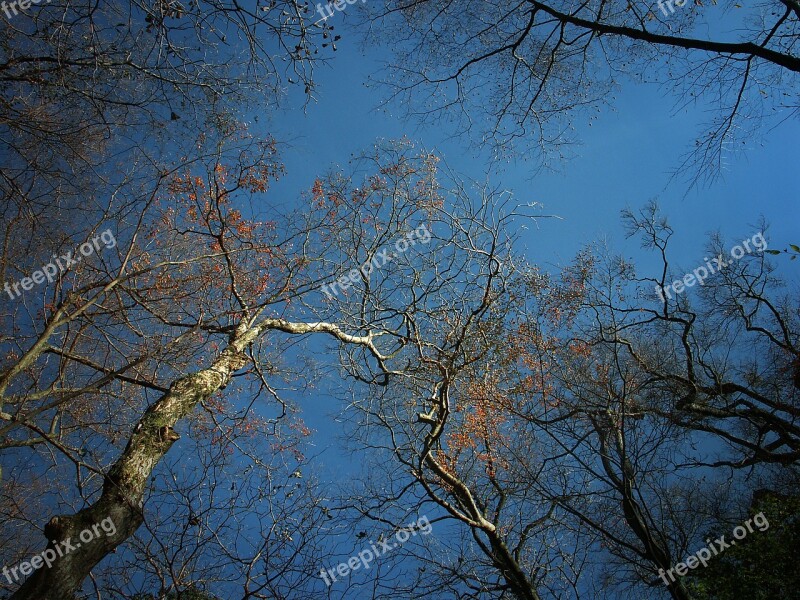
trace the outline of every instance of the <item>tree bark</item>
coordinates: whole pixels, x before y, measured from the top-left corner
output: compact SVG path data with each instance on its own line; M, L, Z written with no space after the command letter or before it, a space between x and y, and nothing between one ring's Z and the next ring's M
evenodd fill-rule
M57 559L50 568L42 567L35 571L9 600L71 600L93 567L135 532L143 521L143 502L144 492L152 472L179 436L173 429L174 425L192 412L199 402L206 400L229 383L233 374L249 361L244 351L268 329L296 335L324 332L341 342L365 347L378 362L385 377L390 373L385 366L386 359L375 346L372 332L362 336L348 334L334 324L324 322L298 323L267 317L256 325L240 324L232 334L229 344L208 367L174 381L167 392L148 408L134 429L123 453L106 475L101 495L95 503L72 516L55 516L45 527L48 549L65 548L64 541L70 542L75 548ZM117 531L110 535L96 536L88 543L74 542L81 531L99 524L106 518L111 518Z
M793 72L800 72L800 58L779 52L751 42L720 42L651 33L647 30L609 24L580 18L570 14L560 12L537 0L527 0L534 8L544 12L565 24L573 25L599 34L614 35L647 42L654 44L720 54L740 55L745 57L752 56L774 64Z
M136 426L123 453L107 474L100 497L95 503L73 515L53 517L43 531L48 540L47 548L55 551L60 544L63 554L50 567L42 566L11 596L11 600L70 600L96 564L134 533L143 522L142 506L145 488L153 470L179 436L172 428L181 419L189 415L199 402L206 399L228 383L233 373L248 362L242 351L252 340L253 335L242 335L239 340L234 340L209 367L174 381L169 390L148 408ZM115 526L115 532L109 536L103 530L88 543L81 542L78 536L83 531L99 524L109 517Z

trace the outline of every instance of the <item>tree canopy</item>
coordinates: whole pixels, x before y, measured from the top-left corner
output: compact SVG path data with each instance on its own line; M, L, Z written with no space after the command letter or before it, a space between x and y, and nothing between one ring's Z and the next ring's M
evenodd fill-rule
M796 598L800 446L800 319L795 244L771 238L769 220L744 214L736 231L710 231L702 259L688 266L672 216L684 207L653 199L623 211L618 222L631 243L582 239L575 255L557 265L539 261L527 245L559 215L502 185L502 172L468 176L439 151L407 138L379 140L335 166L319 165L309 149L302 189L286 192L288 143L268 131L298 105L310 111L321 94L319 66L336 65L336 47L359 29L367 49L389 40L383 92L427 128L447 120L470 139L506 157L565 158L578 135L577 114L600 111L626 82L658 82L676 94L677 102L711 108L709 122L674 168L692 167L690 181L713 184L742 141L765 135L796 116L800 4L785 0L750 5L661 2L439 2L333 3L337 11L319 20L316 5L287 1L54 2L9 5L0 40L0 202L0 295L0 596L15 600L94 598L165 600L355 598L509 599L658 598L685 600ZM323 432L308 427L308 414L320 406L336 416ZM587 181L586 210L599 212ZM347 116L354 131L367 116Z

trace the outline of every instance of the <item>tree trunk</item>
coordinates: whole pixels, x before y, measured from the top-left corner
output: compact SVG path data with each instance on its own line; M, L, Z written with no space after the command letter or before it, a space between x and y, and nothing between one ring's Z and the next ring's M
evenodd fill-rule
M172 428L177 422L191 413L200 401L206 399L229 382L233 373L244 366L248 360L242 352L259 331L250 330L232 342L209 367L174 381L168 392L148 408L136 426L123 453L106 476L101 495L95 503L74 515L54 517L45 527L45 535L49 542L47 548L55 554L61 554L50 567L42 566L32 574L16 593L11 596L11 600L71 600L93 567L135 532L143 521L142 509L144 490L155 467L179 436ZM114 525L114 533L110 534L98 525L108 518ZM93 534L88 542L81 541L79 535L87 530Z

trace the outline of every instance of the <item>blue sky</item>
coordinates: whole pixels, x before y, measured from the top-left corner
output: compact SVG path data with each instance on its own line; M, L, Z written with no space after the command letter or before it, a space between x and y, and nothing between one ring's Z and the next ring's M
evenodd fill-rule
M624 83L616 94L613 109L603 109L590 126L588 116L578 116L573 123L583 144L574 149L576 157L560 165L560 172L534 172L534 163L522 161L503 164L489 178L495 184L511 190L521 202L535 201L544 204L543 213L560 215L561 220L543 219L523 233L524 254L528 260L550 270L569 262L582 245L606 239L616 251L636 260L640 267L654 266L635 239L626 240L618 215L624 207L638 208L656 198L676 231L671 244L676 264L689 270L701 264L708 233L719 229L733 245L755 233L762 214L769 223L770 248L785 248L788 243L800 243L800 202L800 170L797 166L800 125L791 121L753 141L745 154L731 157L724 177L709 187L689 189L685 182L670 176L701 131L698 126L711 117L702 105L674 111L676 99L655 85ZM331 21L343 37L329 65L317 68L318 101L303 107L303 96L291 97L271 120L263 115L255 126L283 141L281 156L289 173L273 190L273 199L291 206L302 191L310 187L315 177L337 166L345 168L351 155L370 148L377 139L406 137L440 153L454 171L481 181L486 177L489 153L477 151L465 138L453 138L447 127L421 127L402 118L402 106L379 109L384 91L369 84L370 78L380 77L383 63L391 56L374 48L360 49L358 29L340 31L347 18L338 12ZM317 451L339 445L331 437L344 431L328 418L338 409L332 399L323 394L298 398L307 423L322 435L314 440ZM350 461L323 451L322 461L344 469ZM796 261L784 274L797 281Z
M490 177L492 182L514 191L519 200L543 202L544 212L559 215L563 220L543 220L528 232L529 260L564 263L586 242L610 235L620 245L623 239L618 214L623 207L638 207L655 197L675 228L677 245L691 259L702 250L706 232L718 229L735 237L749 232L762 213L771 224L770 238L784 245L798 240L800 173L796 167L800 126L791 120L755 141L744 155L731 157L725 178L709 187L689 190L686 182L669 178L700 132L698 125L709 117L701 106L674 113L675 96L667 96L658 86L624 83L611 110L604 109L589 126L588 116L580 116L573 122L583 143L574 149L577 157L558 165L560 173L534 172L534 163L522 161L504 165ZM318 101L303 108L301 97L292 97L265 128L285 144L281 153L289 173L275 189L290 205L301 189L308 189L315 177L338 165L344 167L352 154L369 148L378 138L398 138L404 135L441 154L456 171L479 180L486 178L488 152L479 153L465 138L452 138L447 126L419 128L415 122L402 119L402 106L378 109L384 90L368 84L370 76L379 77L386 53L361 52L356 45L358 30L344 35L330 64L317 69ZM341 12L333 18L342 20Z
M529 262L554 271L567 264L587 244L604 241L645 269L654 266L653 257L640 250L638 240L626 240L620 220L621 209L641 207L656 199L676 231L671 247L676 272L683 273L703 264L708 233L720 230L728 239L728 248L757 232L762 217L771 225L767 237L773 250L800 243L798 122L789 120L773 131L763 131L763 139L750 140L745 153L730 157L724 177L709 187L688 188L685 178L670 176L712 115L702 103L674 110L681 100L658 86L621 82L611 108L601 108L599 113L576 113L572 124L582 144L571 149L575 157L557 165L558 172L536 170L537 160L490 163L491 150L478 148L465 137L454 137L446 124L421 126L404 118L404 107L390 104L381 108L387 90L373 83L384 76L384 63L393 59L388 49L364 44L365 24L355 25L359 3L333 15L331 23L344 38L337 42L338 52L328 52L329 63L315 66L316 101L306 105L301 89L293 89L277 111L266 99L257 121L253 117L250 128L255 133L277 138L287 173L271 190L272 202L291 209L316 178L337 167L347 172L349 157L371 148L377 139L407 138L440 155L456 173L512 191L521 203L538 202L544 215L558 215L558 219L543 218L520 232L520 251ZM318 361L328 372L315 386L285 393L301 410L302 419L317 433L309 439L312 471L333 487L351 485L354 475L363 474L369 457L363 452L352 454L347 451L349 413L335 393L337 355L318 352L330 341L317 336L307 345L296 344L283 358L287 363L301 357ZM26 469L39 470L38 456L20 448L7 455ZM345 531L336 550L343 556L368 545ZM780 256L782 273L796 283L800 280L800 260L790 263ZM166 463L188 472L194 463L181 454L172 454ZM433 536L446 536L448 525L434 527ZM341 560L341 555L323 563L328 568ZM265 401L266 414L275 408ZM168 476L164 464L158 476Z

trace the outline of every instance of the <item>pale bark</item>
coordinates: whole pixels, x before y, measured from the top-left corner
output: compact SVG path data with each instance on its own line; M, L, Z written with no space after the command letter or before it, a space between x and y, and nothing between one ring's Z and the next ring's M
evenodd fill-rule
M279 319L268 318L253 326L241 325L231 337L230 343L208 367L174 381L167 392L148 408L134 429L123 453L106 475L101 495L93 504L74 515L53 517L44 529L50 549L70 537L75 549L56 561L50 568L43 567L34 572L15 594L11 595L11 600L70 600L95 565L133 534L143 522L143 500L146 487L153 471L179 436L173 429L177 422L191 414L197 405L227 385L235 372L245 366L249 360L244 351L268 330L277 330L292 334L327 333L341 342L365 346L381 365L385 359L373 344L373 335L357 336L348 334L332 323L294 323ZM80 532L100 523L110 517L116 527L116 534L97 536L90 543L77 545L75 541Z

